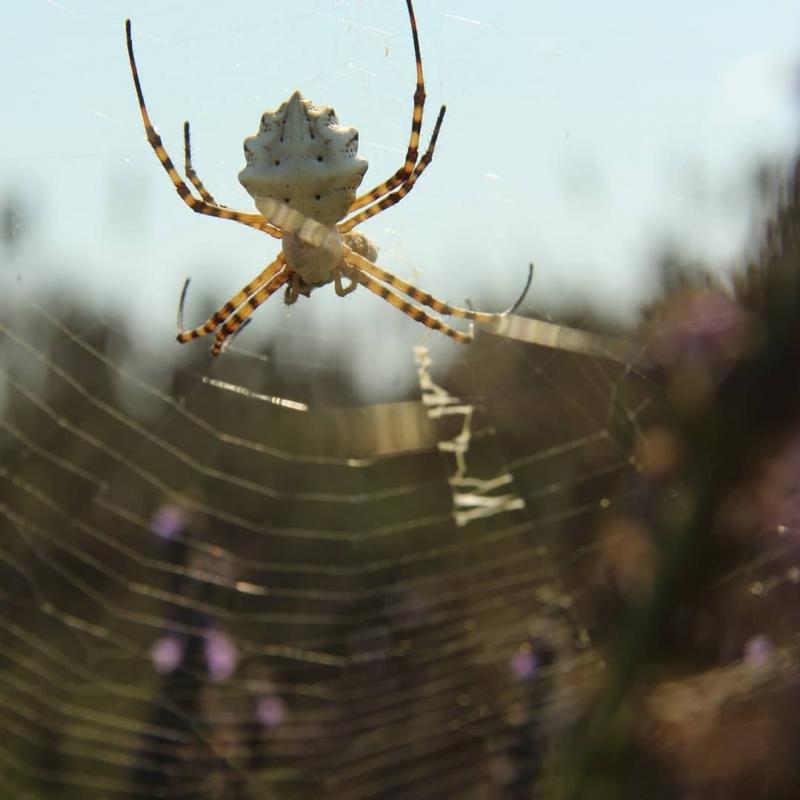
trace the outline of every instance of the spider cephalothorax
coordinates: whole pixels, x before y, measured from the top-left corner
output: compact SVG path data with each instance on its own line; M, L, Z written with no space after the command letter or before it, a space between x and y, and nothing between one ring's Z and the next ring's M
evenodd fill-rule
M355 195L367 169L367 161L357 155L358 135L356 129L340 126L332 109L306 101L297 91L274 112L264 112L258 134L245 140L246 165L238 177L254 200L259 214L236 211L216 202L192 168L188 126L185 122L185 175L198 194L194 194L178 173L153 126L145 104L133 52L130 21L126 21L126 41L134 84L147 138L182 200L195 212L234 220L282 240L282 253L198 328L184 331L179 321L178 342L186 342L216 331L213 354L219 354L228 339L249 319L255 309L282 287L286 287L286 303L295 303L299 294L309 295L314 288L333 282L338 295L343 296L362 285L414 319L460 342L470 342L473 334L456 330L410 301L414 301L444 315L452 315L480 322L495 322L502 316L448 305L376 265L377 247L353 228L405 198L431 161L446 107L441 107L426 152L419 158L419 142L425 99L423 72L415 17L411 0L406 0L415 53L416 75L411 131L403 166L387 180L360 196Z

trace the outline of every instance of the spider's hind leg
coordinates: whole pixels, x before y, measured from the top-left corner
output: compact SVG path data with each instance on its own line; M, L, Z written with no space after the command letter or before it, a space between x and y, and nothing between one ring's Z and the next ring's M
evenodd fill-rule
M243 303L268 282L281 273L285 266L282 252L274 261L265 268L262 272L222 306L202 325L188 331L183 329L183 312L189 284L188 278L184 286L180 300L177 324L178 330L177 341L183 344L213 332L223 323L231 317Z
M217 331L214 344L211 351L212 355L216 356L220 354L226 345L226 341L245 325L255 310L286 283L289 278L286 270L279 273L266 283L233 313Z
M440 314L468 319L483 323L498 322L504 314L481 312L450 305L442 301L425 291L381 268L347 248L344 260L359 273L371 276L387 284L413 300L432 309Z
M448 325L441 320L429 314L422 309L414 305L388 287L375 280L354 266L342 270L345 275L383 299L416 321L457 341L466 344L471 343L474 337L471 331L467 332L460 331Z

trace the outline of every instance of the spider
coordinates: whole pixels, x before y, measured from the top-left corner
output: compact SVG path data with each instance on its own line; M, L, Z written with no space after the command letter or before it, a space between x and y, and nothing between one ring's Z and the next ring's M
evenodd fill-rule
M253 198L259 213L243 213L216 202L192 167L189 122L184 123L185 175L198 194L194 194L178 173L150 119L147 111L134 56L130 20L126 21L126 43L135 90L148 141L184 203L196 213L233 220L266 233L282 242L282 253L199 327L185 331L182 326L182 310L189 281L184 286L179 309L177 342L185 343L216 331L212 354L219 355L228 341L269 297L285 285L285 303L289 306L318 287L333 282L337 295L344 296L363 286L415 320L464 344L473 340L472 332L458 331L409 301L414 301L439 313L484 323L496 321L517 307L528 288L514 307L500 315L452 306L377 266L377 247L354 227L401 201L412 189L432 159L446 107L440 107L427 150L419 157L419 141L426 95L416 21L411 0L406 0L415 54L416 76L411 131L404 164L387 180L361 195L355 196L369 164L357 155L358 131L340 125L333 109L313 104L296 91L276 110L263 113L258 133L244 141L246 164L238 179Z

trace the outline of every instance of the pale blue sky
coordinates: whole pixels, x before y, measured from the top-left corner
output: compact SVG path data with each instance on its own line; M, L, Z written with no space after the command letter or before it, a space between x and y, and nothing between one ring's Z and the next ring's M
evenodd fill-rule
M680 240L696 255L728 265L742 246L749 219L748 193L753 166L764 158L786 161L796 144L800 78L800 11L795 0L654 3L635 0L560 3L459 0L416 0L428 92L425 140L440 102L449 106L434 163L403 203L364 226L381 247L380 264L457 303L469 298L495 310L513 302L531 259L538 267L530 305L544 312L573 297L611 306L628 320L650 288L652 251L666 236ZM186 274L194 277L193 320L205 298L223 301L276 254L275 242L240 226L191 214L180 202L143 138L125 53L123 19L132 17L139 70L151 114L175 160L180 162L182 120L192 121L196 167L214 194L229 205L251 210L250 199L238 184L243 138L255 132L262 110L276 107L296 88L317 102L334 106L342 122L359 128L362 154L371 162L365 184L376 184L400 165L407 141L414 75L411 41L403 0L308 0L211 3L143 0L0 0L0 91L4 111L0 134L0 191L17 193L32 207L38 236L20 256L12 291L78 278L86 294L118 306L147 307L153 329L148 344L171 340L177 294ZM241 341L270 332L340 327L357 360L366 357L356 343L361 315L393 342L415 343L425 334L373 297L336 298L324 289L287 315L279 300L261 312Z

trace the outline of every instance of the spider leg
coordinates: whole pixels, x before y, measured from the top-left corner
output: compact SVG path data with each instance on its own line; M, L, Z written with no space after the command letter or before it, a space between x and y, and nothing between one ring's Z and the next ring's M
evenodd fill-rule
M256 309L289 280L291 274L290 270L284 270L263 286L232 314L217 332L215 342L211 351L212 355L217 356L221 353L228 338L237 332L247 321Z
M184 162L185 166L184 171L186 176L206 203L224 208L225 206L218 204L214 198L207 190L199 177L193 167L191 157L190 128L189 121L184 121Z
M342 279L343 274L340 268L335 272L334 279L334 286L337 296L343 297L354 291L358 285L358 281L353 275L348 275L351 281L351 282L346 288L343 284Z
M471 332L467 333L455 329L410 303L387 287L367 275L363 274L358 268L353 267L344 273L361 285L373 292L413 319L459 342L467 344L473 341L473 336Z
M183 330L183 309L189 284L189 279L185 283L181 296L178 315L178 325L177 342L184 343L191 341L214 331L234 313L254 292L276 276L285 267L285 261L282 252L277 258L239 292L221 307L202 325L187 331Z
M284 303L287 305L292 305L296 303L300 293L300 277L297 272L293 272L289 277L289 282L285 294Z
M443 104L437 118L428 148L409 176L404 179L396 190L386 195L381 199L339 225L340 232L345 233L364 221L378 214L402 200L411 190L420 176L431 162L446 108ZM353 210L352 205L348 212Z
M391 286L421 304L431 308L440 314L459 317L477 321L482 323L497 322L505 315L501 314L481 312L449 305L413 285L382 269L345 246L345 262L359 272L368 274Z
M184 203L197 213L234 220L240 223L263 231L277 238L281 238L281 232L260 214L240 212L195 197L178 173L163 145L161 138L156 132L149 117L142 91L134 56L130 20L126 20L126 40L130 66L140 111L144 125L147 139Z
M349 208L348 214L373 202L407 180L413 172L417 159L424 106L426 97L421 56L416 21L411 0L406 0L413 40L416 68L416 86L413 98L414 102L410 137L404 164L391 178L355 199Z

